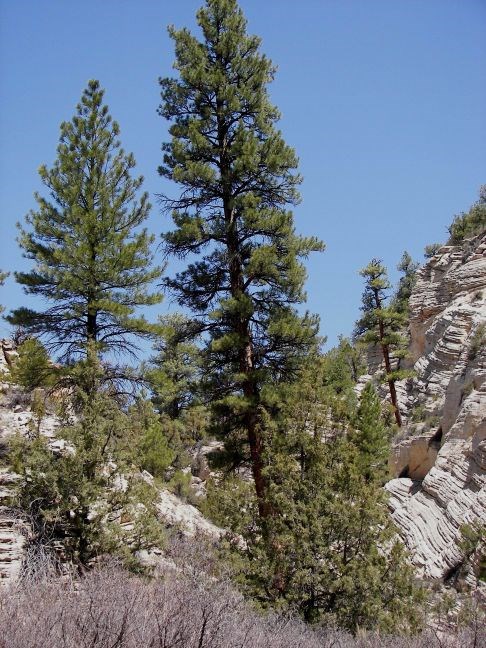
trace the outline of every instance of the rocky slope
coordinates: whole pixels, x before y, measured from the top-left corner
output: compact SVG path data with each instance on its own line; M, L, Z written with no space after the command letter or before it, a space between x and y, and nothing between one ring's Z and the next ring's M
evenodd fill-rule
M30 408L30 398L18 388L7 381L10 365L17 355L13 344L8 340L0 340L0 586L16 580L22 571L29 534L29 528L24 519L12 505L12 497L17 476L8 465L2 465L1 460L6 448L6 443L9 437L17 433L27 434L33 422L33 418ZM157 505L160 517L168 528L172 527L190 537L202 535L213 539L219 537L222 531L203 516L197 508L185 502L166 489L160 489ZM59 426L59 422L55 415L49 414L41 419L39 432L49 439L49 445L54 452L60 452L65 448L66 442L57 436ZM198 450L196 458L201 471L204 467L204 452L212 450L212 445ZM145 556L147 561L155 559L160 560L160 552L155 552L153 556ZM153 477L144 471L143 478L152 483ZM193 477L194 483L201 483L201 478Z
M391 514L412 554L413 560L423 578L444 579L454 574L463 559L459 546L461 524L475 522L486 523L486 232L458 246L443 246L420 271L410 302L411 363L415 371L415 377L399 384L399 395L406 423L392 458L392 469L396 477L386 485L390 495Z
M448 579L461 563L463 556L459 547L461 524L478 521L486 524L486 232L457 246L445 246L420 270L410 303L410 364L416 376L398 384L397 389L405 424L394 447L390 468L395 476L386 486L390 494L391 514L411 552L413 561L422 577L429 579ZM26 528L21 526L8 502L15 476L5 468L0 471L0 583L16 578L21 570ZM182 529L190 536L200 532L215 538L222 532L204 518L198 510L167 491L161 490L158 508L167 525ZM20 391L0 381L0 456L4 438L17 431L24 433L28 430L32 416ZM205 454L215 448L211 444L196 450L192 468L194 486L203 492L204 481L210 473ZM7 372L16 350L7 342L2 340L0 351L0 374ZM43 418L41 432L50 438L53 447L63 442L56 438L57 421L54 416ZM380 356L372 349L369 356L370 373L379 369Z

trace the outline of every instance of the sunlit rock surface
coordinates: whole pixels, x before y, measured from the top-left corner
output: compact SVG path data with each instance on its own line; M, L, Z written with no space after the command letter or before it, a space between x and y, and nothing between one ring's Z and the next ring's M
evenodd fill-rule
M445 246L421 269L410 302L411 314L410 327L412 364L417 376L400 384L399 394L406 424L392 456L392 469L397 477L388 483L392 516L412 553L413 560L422 576L437 579L447 577L460 563L462 556L458 546L461 524L480 521L486 523L486 234L465 241L464 246Z

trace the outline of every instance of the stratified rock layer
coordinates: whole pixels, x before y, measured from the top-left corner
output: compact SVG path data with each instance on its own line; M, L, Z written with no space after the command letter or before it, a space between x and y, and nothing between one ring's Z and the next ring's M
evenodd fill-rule
M461 563L462 555L459 546L461 524L475 522L486 523L486 233L464 242L463 246L444 246L420 271L410 302L411 354L416 376L400 385L401 401L407 423L401 441L394 449L393 465L397 478L388 483L392 516L411 551L413 560L422 576L435 579L447 577Z

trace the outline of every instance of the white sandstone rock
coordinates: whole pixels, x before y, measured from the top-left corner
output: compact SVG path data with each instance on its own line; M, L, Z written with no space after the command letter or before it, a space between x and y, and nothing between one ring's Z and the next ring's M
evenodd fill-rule
M486 525L486 350L480 336L486 321L486 233L466 242L464 246L445 246L421 269L410 301L411 317L410 321L411 351L416 377L407 382L408 401L403 401L405 420L409 421L394 450L392 464L397 477L388 483L392 516L411 552L413 561L422 576L437 579L445 577L462 559L459 547L461 524L478 521ZM410 422L410 404L421 407L425 418L430 417L430 427L426 430Z

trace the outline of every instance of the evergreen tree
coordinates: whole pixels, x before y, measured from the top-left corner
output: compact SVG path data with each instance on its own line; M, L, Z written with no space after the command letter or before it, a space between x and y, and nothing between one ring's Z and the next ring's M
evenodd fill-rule
M11 442L11 458L13 466L20 476L17 486L17 504L27 515L32 528L29 550L55 554L60 541L66 558L74 564L85 568L94 557L104 553L113 553L126 559L130 565L137 566L136 554L138 550L161 544L162 531L157 519L155 504L158 494L134 474L133 467L140 440L132 437L142 432L115 400L103 379L103 370L94 353L89 352L86 360L78 363L72 370L78 376L69 403L63 415L64 423L57 433L67 444L58 452L52 450L46 437L38 433L26 438L20 435ZM119 524L124 520L132 520L133 528L126 530Z
M152 391L152 402L159 414L160 423L171 448L175 455L171 463L178 468L184 468L191 462L187 450L203 438L209 425L209 411L203 399L203 358L197 342L200 342L194 322L182 314L175 314L159 318L159 331L155 348L157 352L145 369L145 375Z
M390 288L387 272L380 260L374 258L359 274L365 278L365 289L363 293L361 310L363 311L363 315L356 325L355 335L362 343L380 345L385 365L385 378L388 384L391 401L394 409L395 420L398 426L402 426L402 421L397 398L395 382L408 376L410 374L398 368L392 368L392 357L399 360L407 355L407 340L400 331L404 327L406 318L403 313L398 311L393 304L387 307L385 303L388 298L387 292Z
M288 391L278 428L274 429L271 445L267 446L268 460L264 475L268 481L268 497L274 510L279 511L266 522L272 532L264 534L259 519L251 516L254 506L244 488L229 482L229 497L224 494L217 501L223 505L220 520L244 536L245 546L236 549L243 588L262 604L297 609L308 622L335 623L355 633L360 629L409 630L420 621L420 594L415 587L411 568L388 515L386 493L382 488L384 469L389 449L387 440L388 432L382 423L380 404L371 385L364 390L359 409L343 416L342 395L338 380L337 389L326 378L331 360L327 359L309 365ZM241 495L246 497L242 511L230 513Z
M365 387L362 393L354 421L354 430L350 436L350 440L359 451L358 458L360 473L368 481L373 481L377 483L384 483L388 474L389 440L390 434L383 421L380 400L373 385L370 381Z
M397 270L402 273L399 282L397 290L393 298L392 303L393 307L400 313L402 313L408 316L408 307L409 301L416 279L416 275L417 271L420 266L419 262L414 262L409 253L405 251L402 256L401 260L397 266Z
M21 229L20 243L26 257L34 261L35 267L32 271L15 273L16 278L27 293L40 296L51 304L45 311L39 312L26 308L17 309L7 318L12 324L23 326L28 333L43 336L49 348L62 350L66 358L86 354L87 342L95 342L97 352L131 350L134 345L127 336L149 334L149 326L143 317L134 316L135 308L159 302L161 297L147 292L148 284L159 276L159 269L150 269L152 257L150 249L153 238L145 229L138 229L146 219L150 208L147 194L137 197L143 179L130 176L136 160L120 148L118 124L113 121L103 100L104 92L97 81L90 81L82 97L72 121L62 123L57 159L51 169L41 166L39 174L51 197L35 196L39 207L25 218L30 230Z
M330 350L326 355L328 362L328 372L326 380L333 385L333 389L339 389L352 399L354 391L354 387L361 375L365 373L365 367L363 359L362 349L357 345L353 344L349 339L340 336L338 346Z
M299 201L296 154L285 143L276 125L280 114L268 99L267 86L273 79L276 68L259 50L260 38L246 34L246 21L235 0L208 0L196 16L204 38L200 42L186 29L168 29L175 44L177 79L168 78L160 80L162 100L159 113L171 122L171 142L164 145L164 164L159 168L161 175L179 184L182 192L177 200L162 196L162 205L172 216L176 228L164 235L166 253L186 260L192 254L199 255L174 277L165 282L180 304L192 310L207 341L207 369L212 378L212 394L219 407L220 425L237 445L242 436L248 445L260 514L266 516L263 454L265 445L265 412L274 390L267 387L294 374L303 356L315 342L317 320L309 315L299 316L294 306L305 300L303 288L306 275L302 261L310 252L324 249L321 241L295 235L291 206Z
M429 259L435 256L439 250L442 246L442 244L440 243L434 243L432 244L426 245L424 249L424 255L425 259Z
M159 318L159 329L155 349L157 353L151 360L145 371L146 377L154 393L153 400L155 406L159 413L174 419L179 418L190 408L197 405L200 401L200 386L202 378L202 368L203 360L200 350L197 345L198 337L194 324L189 318L181 314L175 314Z
M11 368L9 378L12 383L20 385L25 389L30 392L39 387L48 387L53 385L55 381L55 369L50 360L47 351L40 341L34 338L29 338L20 344L18 348L18 356L15 360Z
M176 457L175 451L170 447L168 435L159 416L154 411L152 403L142 398L138 398L130 413L131 430L137 440L136 449L136 459L140 468L147 471L155 477L165 477L166 472Z

